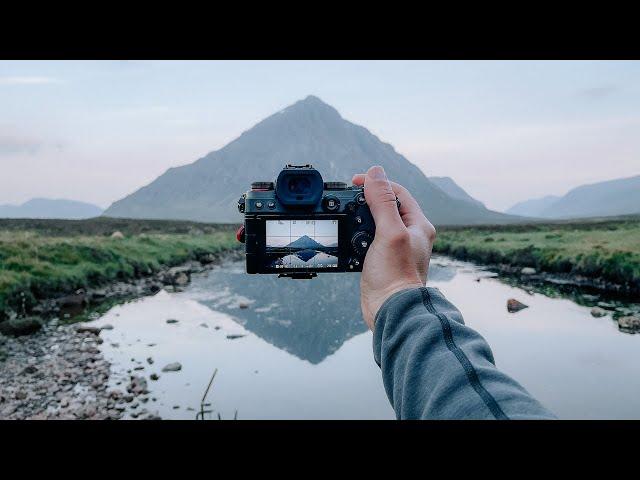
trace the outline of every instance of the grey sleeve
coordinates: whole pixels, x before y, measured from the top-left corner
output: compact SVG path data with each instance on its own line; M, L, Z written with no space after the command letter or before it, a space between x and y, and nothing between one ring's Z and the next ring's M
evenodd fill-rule
M484 338L465 324L460 313L436 288L416 288L402 291L391 296L383 305L376 316L373 344L375 361L381 367L384 386L398 419L555 419L554 415L545 408L514 380L496 368L491 350Z

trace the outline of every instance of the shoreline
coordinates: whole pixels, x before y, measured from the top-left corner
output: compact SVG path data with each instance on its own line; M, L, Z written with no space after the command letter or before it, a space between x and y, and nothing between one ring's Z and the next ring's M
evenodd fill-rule
M134 418L156 420L161 418L153 412L152 404L157 400L149 396L146 379L132 373L126 383L110 389L111 366L99 349L103 342L100 331L111 329L110 325L96 325L91 321L99 318L82 315L103 305L111 307L114 303L152 295L163 289L174 292L181 290L191 282L191 275L205 272L228 260L240 259L243 255L239 249L232 249L213 255L204 263L191 260L178 266L164 268L152 275L129 282L120 282L53 299L44 299L38 305L42 310L42 327L32 333L18 336L0 335L0 419L71 419L118 420L127 412ZM76 322L77 317L92 323ZM67 313L76 310L76 316Z

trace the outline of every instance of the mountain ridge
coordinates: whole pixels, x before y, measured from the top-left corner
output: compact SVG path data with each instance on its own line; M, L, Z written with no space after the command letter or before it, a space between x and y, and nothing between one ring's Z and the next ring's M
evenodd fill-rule
M520 202L509 209L507 212L535 217L553 219L560 219L598 217L628 215L640 213L640 175L627 177L581 185L572 189L564 195L555 199L551 196Z
M48 219L83 219L97 217L103 213L103 209L96 205L80 201L65 199L56 199L37 197L18 205L4 204L0 205L0 218L25 218Z

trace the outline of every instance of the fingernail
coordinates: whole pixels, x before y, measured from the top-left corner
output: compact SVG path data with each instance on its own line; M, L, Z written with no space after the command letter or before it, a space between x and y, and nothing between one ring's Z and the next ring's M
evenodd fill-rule
M369 169L368 174L371 178L376 179L386 179L386 175L384 169L380 166L374 166Z

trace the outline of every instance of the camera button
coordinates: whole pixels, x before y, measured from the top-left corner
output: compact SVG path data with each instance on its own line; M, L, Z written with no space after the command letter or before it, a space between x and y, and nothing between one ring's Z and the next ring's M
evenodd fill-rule
M260 201L257 201L256 203L255 201L255 205L256 209L262 209L263 205L264 204Z
M323 206L325 210L330 211L336 211L339 209L340 205L340 201L337 197L333 196L326 196L323 200Z
M275 201L272 200L267 203L267 207L270 209L274 209L276 205Z
M363 205L366 203L366 199L365 198L364 193L359 193L356 197L356 201L359 205Z
M360 216L356 216L355 219L354 219L357 224L362 224L362 218Z

